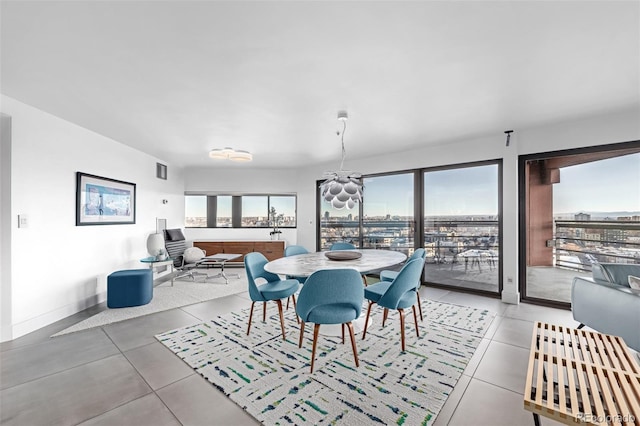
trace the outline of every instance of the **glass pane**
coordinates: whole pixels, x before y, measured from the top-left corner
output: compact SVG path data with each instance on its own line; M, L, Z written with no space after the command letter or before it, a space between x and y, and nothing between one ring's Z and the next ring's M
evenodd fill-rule
M413 173L364 178L363 182L365 187L363 209L363 248L388 249L402 252L410 256L414 251L414 177Z
M359 215L359 204L353 209L336 209L320 195L319 199L321 216L320 221L320 250L328 250L333 243L342 241L351 243L358 247L360 238Z
M269 199L270 205L270 209L275 209L277 219L279 227L296 227L296 196L270 196Z
M577 154L527 162L528 178L527 187L529 203L528 209L526 297L570 303L572 282L575 276L591 276L592 263L640 263L640 159L640 153L607 158L611 153L593 153L586 159ZM548 178L550 170L555 168L555 176ZM597 159L598 155L606 158Z
M498 176L499 168L496 164L424 172L424 246L427 252L425 281L446 285L469 288L497 293L499 289L499 204L498 200L499 188Z
M216 227L232 227L232 196L217 196L217 208Z
M242 212L241 227L269 227L268 206L268 196L242 196Z
M185 195L185 227L207 227L207 197L204 195L190 196L192 195Z

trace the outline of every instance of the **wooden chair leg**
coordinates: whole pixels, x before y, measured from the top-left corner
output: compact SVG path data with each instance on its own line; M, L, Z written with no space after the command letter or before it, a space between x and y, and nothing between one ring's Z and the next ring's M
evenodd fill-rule
M284 309L288 310L289 309L290 297L288 297L287 300L286 308Z
M295 317L298 324L300 324L300 320L297 314L296 307L296 300L295 295L293 295L291 296L293 303L294 311L296 311L296 313Z
M423 321L423 314L421 304L420 296L419 291L416 291L418 306L420 316L420 320Z
M363 339L366 337L366 333L369 319L371 308L374 302L373 301L369 301L366 318L364 328L362 339Z
M263 305L263 322L266 322L266 316L267 302L265 301Z
M389 310L386 308L385 307L383 315L383 320L382 325L384 328L387 318L388 318L388 314Z
M305 327L305 322L303 321L301 321L300 330L299 347L300 348L301 348L303 340L303 336Z
M412 307L414 320L416 332L417 337L421 337L419 335L418 323L417 318L416 308L414 304Z
M312 348L311 369L311 373L313 373L314 363L317 344L318 336L320 325L321 324L315 324L314 329L313 343Z
M405 352L405 332L404 328L405 326L404 322L405 322L404 314L404 310L402 309L398 309L399 314L400 318L400 322L401 342L402 352Z
M345 323L341 324L342 338L342 344L346 343L345 342L345 324L343 324Z
M354 330L352 322L346 323L349 330L352 347L356 367L359 367L359 360L358 358L356 344L355 339Z
M363 283L365 287L368 286L367 278L366 275L362 274Z
M282 300L278 299L276 302L278 306L278 309L280 318L281 328L282 332L283 340L287 340L286 339L284 324L284 316L283 311Z
M251 326L253 311L255 303L255 301L252 301L250 312L250 314L248 322L247 335L249 335Z

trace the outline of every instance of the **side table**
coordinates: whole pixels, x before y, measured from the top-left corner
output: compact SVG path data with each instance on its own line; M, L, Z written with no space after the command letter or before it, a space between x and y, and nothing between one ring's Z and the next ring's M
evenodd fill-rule
M591 331L537 322L534 326L524 396L524 408L533 413L534 425L539 425L539 415L570 425L586 423L593 424L640 425L640 368L622 338Z
M222 271L216 275L208 276L207 279L212 278L217 278L221 277L225 279L225 284L228 284L228 277L225 273L225 262L234 260L242 256L241 254L222 253L218 253L218 254L207 256L201 259L197 264L203 266L213 266L220 265ZM235 274L237 278L241 278L239 274Z
M171 284L172 288L174 284L174 259L170 258L163 260L157 260L155 256L151 256L139 260L143 263L150 265L149 266L153 273L154 268L158 268L164 266L169 266L170 268Z

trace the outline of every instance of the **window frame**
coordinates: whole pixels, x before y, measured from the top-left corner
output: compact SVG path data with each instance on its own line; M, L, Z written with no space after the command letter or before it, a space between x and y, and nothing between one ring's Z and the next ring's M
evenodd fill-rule
M296 229L298 221L298 198L297 193L226 193L195 191L184 191L185 198L191 196L203 196L207 197L207 210L206 214L207 222L207 227L195 227L186 225L186 210L185 213L185 228L192 229L266 229L273 228L269 220L265 226L242 226L242 197L251 197L260 196L267 197L267 209L264 216L269 217L269 213L271 206L271 197L292 197L294 200L295 225L278 226L278 228L285 229ZM212 212L210 208L217 205L217 197L232 196L232 221L231 219L232 226L217 226L217 208L214 207Z

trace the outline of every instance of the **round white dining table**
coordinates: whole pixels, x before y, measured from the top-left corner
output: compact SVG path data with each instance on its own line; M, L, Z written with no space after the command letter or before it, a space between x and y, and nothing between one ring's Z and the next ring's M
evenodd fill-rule
M364 249L345 251L355 251L363 254L360 258L353 260L332 260L326 257L324 252L316 252L303 254L280 258L269 262L265 265L264 269L269 272L276 274L303 277L307 277L317 270L348 268L354 269L363 274L389 267L403 262L408 257L404 254L396 251L386 250Z
M347 250L348 251L357 251L363 255L358 259L352 260L332 260L326 257L324 252L318 252L295 255L281 258L268 262L263 269L275 274L299 277L307 277L317 270L349 268L354 269L363 274L375 271L402 263L407 257L404 253L388 250L365 249ZM320 334L338 337L341 333L341 326L328 324L321 327ZM353 321L355 330L358 334L363 328L364 324L364 308L359 318Z

